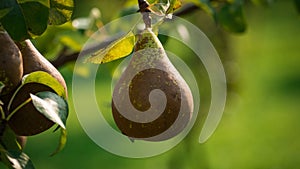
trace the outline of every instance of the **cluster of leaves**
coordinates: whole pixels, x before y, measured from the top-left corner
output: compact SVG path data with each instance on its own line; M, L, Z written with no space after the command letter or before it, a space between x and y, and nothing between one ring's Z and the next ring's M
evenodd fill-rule
M68 105L66 101L66 94L62 85L53 77L49 74L41 71L37 71L24 76L22 80L22 83L15 92L11 98L6 108L1 101L0 109L1 113L0 126L0 160L6 165L10 168L17 169L33 169L34 167L28 156L22 151L22 147L17 140L17 136L10 125L10 121L13 116L17 115L16 113L28 104L33 104L36 110L40 113L45 117L53 122L59 126L54 131L61 127L61 135L58 147L51 155L54 155L60 151L64 146L66 142L66 122L68 115ZM32 83L37 84L44 85L51 88L55 92L45 91L40 92L33 94L27 92L28 98L13 110L10 110L11 105L19 98L14 97L17 96L19 92L24 92L23 88L27 85ZM4 85L0 81L0 93L4 86ZM5 109L9 112L4 112Z
M55 154L62 150L66 142L66 122L68 114L68 105L66 101L67 98L64 87L53 77L49 74L41 71L37 71L24 76L21 85L17 88L9 99L10 100L5 100L5 104L0 99L0 162L4 163L8 168L17 169L32 169L34 167L28 156L23 152L22 141L19 141L20 136L17 135L15 129L18 126L13 125L13 119L18 117L19 112L26 113L28 105L33 105L34 111L39 112L42 116L58 126L54 131L60 128L61 132L59 144L56 150L51 155ZM74 4L73 0L4 0L0 2L0 29L5 29L13 40L20 42L27 39L31 39L39 36L44 33L49 25L60 25L70 20L72 15ZM37 85L44 86L51 91L42 91L35 93L31 93L28 90L28 86L35 86ZM4 84L0 81L0 95L3 88L4 88ZM26 97L25 100L19 103L19 96ZM39 121L39 119L22 119L27 125L26 120L34 120ZM23 132L27 134L31 132ZM17 105L15 107L11 105Z
M15 41L20 41L38 36L40 35L47 29L47 25L59 25L64 23L70 20L72 13L74 4L73 0L12 0L6 1L2 0L4 1L0 1L0 23Z

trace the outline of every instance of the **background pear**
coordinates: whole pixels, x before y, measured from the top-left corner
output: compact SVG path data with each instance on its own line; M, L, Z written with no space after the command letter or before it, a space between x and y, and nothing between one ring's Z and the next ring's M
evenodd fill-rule
M3 84L4 82L5 87L0 95L1 96L6 95L12 92L17 87L20 82L22 78L23 74L22 56L19 49L14 42L10 37L7 32L3 31L0 31L0 80Z

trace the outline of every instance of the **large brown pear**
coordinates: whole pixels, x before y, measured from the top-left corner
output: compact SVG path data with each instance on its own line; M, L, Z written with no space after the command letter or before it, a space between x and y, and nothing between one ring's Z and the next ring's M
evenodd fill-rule
M193 108L193 97L188 85L170 61L162 45L157 37L152 31L151 29L145 29L138 37L138 38L131 61L115 86L113 94L112 107L112 111L115 122L122 133L134 139L138 139L150 141L161 141L169 139L179 134L186 127L192 116Z
M23 74L23 70L22 57L21 53L19 49L15 44L13 40L10 37L7 32L3 31L0 31L0 80L5 86L0 96L6 95L12 92L13 92L20 82L22 78Z
M54 125L54 123L48 119L36 110L32 102L30 102L24 106L15 113L8 122L10 126L16 134L23 136L28 136L38 134L48 129ZM29 40L26 40L25 42L18 44L23 57L23 62L24 74L28 74L35 71L44 71L52 75L65 89L66 94L67 90L66 84L62 76L59 72L48 60L43 57ZM34 94L43 91L50 91L55 92L51 88L45 85L37 83L26 83L16 94L10 108L10 113L21 104L29 98L30 98L30 94Z

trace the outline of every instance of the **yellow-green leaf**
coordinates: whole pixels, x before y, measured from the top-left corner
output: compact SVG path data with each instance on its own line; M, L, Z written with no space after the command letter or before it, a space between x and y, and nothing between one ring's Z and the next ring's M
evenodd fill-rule
M50 156L53 156L60 152L64 147L67 141L67 131L65 129L61 128L61 133L58 146L56 149Z
M105 63L110 62L117 59L127 56L132 52L134 46L135 40L135 35L130 31L129 33L113 42L105 48L101 49L92 55L91 57L87 58L86 62L89 62L97 64Z
M168 10L167 9L167 14L172 13L174 12L172 11L174 11L179 8L180 8L182 4L181 0L170 0L170 6Z

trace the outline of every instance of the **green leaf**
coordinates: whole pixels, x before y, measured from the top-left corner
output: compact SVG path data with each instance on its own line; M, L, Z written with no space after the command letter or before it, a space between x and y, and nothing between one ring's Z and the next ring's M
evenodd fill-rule
M38 2L25 2L19 4L22 9L23 16L25 20L27 29L29 34L37 35L41 35L47 28L49 13L49 8Z
M18 1L14 0L9 0L11 1L0 2L0 10L5 10L9 9L9 12L0 19L0 21L3 26L14 40L19 41L35 36L40 35L46 30L48 22L49 8L45 6L45 2L41 3L37 0L36 1L22 0Z
M1 1L0 6L0 10L6 9L10 9L10 10L5 16L0 19L0 21L2 25L14 40L19 41L29 38L30 38L30 34L29 36L28 32L26 25L26 22L21 8L18 4L16 0L10 0L8 1Z
M33 82L43 84L53 89L58 95L63 97L66 98L66 93L63 86L52 76L49 74L43 71L36 71L34 72L33 72L24 76L22 80L22 85L23 85L27 83L31 83Z
M1 80L0 83L0 93L1 93L3 89L5 86L5 85Z
M135 35L130 31L129 33L113 42L105 48L101 49L92 55L91 57L87 58L86 62L90 62L92 63L99 64L113 61L114 60L127 56L132 52L135 42Z
M74 9L74 4L73 0L50 0L50 9L49 24L55 25L59 25L64 23L70 20L72 15L73 7Z
M10 12L12 9L13 8L7 8L3 9L0 9L0 19Z
M56 94L51 92L46 91L44 92L39 92L35 94L37 95L30 94L33 104L38 111L50 120L59 125L61 128L66 129L66 127L65 127L68 114L68 105L64 99Z
M60 152L64 147L67 141L67 131L65 129L61 128L61 133L59 143L57 148L56 149L50 156L53 156Z
M9 161L9 164L6 164L9 168L14 169L34 169L33 163L32 162L28 156L24 153L19 151L9 151L9 150L4 153L4 157L6 160L4 161Z
M170 0L170 6L168 10L167 9L167 14L172 13L174 12L172 11L174 11L179 8L180 8L182 4L181 1L182 0Z
M295 5L298 12L300 13L300 0L294 0Z
M1 121L1 127L0 127L2 131L1 130L0 140L1 146L5 148L6 150L19 151L21 150L21 147L17 141L15 133L13 132L9 126L5 120Z
M245 31L247 26L246 27L246 22L244 18L242 7L242 3L238 3L232 4L226 3L220 10L217 14L217 20L222 27L226 30L230 32L239 33L241 33Z

